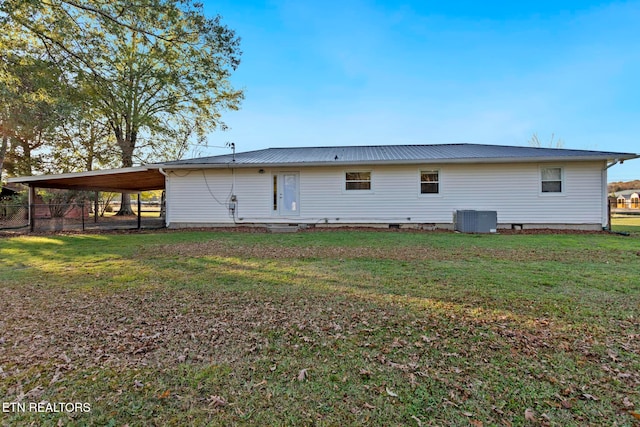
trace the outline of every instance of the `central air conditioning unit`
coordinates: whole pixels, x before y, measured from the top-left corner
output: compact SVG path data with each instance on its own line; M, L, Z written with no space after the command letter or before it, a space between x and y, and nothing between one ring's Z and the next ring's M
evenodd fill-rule
M459 210L454 212L454 225L456 231L467 233L495 233L497 229L497 211Z

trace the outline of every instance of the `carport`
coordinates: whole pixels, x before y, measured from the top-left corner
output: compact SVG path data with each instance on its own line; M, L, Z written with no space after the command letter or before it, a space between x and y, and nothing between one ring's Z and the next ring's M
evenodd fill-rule
M52 175L30 176L7 179L9 183L28 185L29 189L29 230L34 231L36 189L41 188L86 191L122 193L139 193L143 191L160 190L165 190L165 177L158 167L144 166L134 167ZM140 197L138 197L138 228L141 228L141 205ZM97 196L94 212L97 220Z

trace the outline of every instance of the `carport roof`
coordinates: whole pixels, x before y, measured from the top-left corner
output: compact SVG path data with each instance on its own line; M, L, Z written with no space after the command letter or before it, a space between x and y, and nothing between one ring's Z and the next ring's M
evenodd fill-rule
M28 176L7 179L9 183L18 183L41 188L51 188L75 190L108 191L116 192L133 193L143 191L165 189L165 178L156 167L136 167L61 174L54 175Z

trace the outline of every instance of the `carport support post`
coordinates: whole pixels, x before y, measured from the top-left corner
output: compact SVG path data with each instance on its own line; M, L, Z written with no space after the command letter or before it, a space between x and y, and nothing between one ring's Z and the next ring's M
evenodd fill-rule
M138 225L138 230L142 229L141 228L141 193L138 193L137 196L137 213L138 219L137 217Z
M97 191L95 192L94 207L94 223L96 223L98 222L98 218L99 202L98 203L99 192Z
M29 194L28 198L29 208L28 212L29 218L29 222L30 232L35 231L35 201L36 195L35 186L29 185Z

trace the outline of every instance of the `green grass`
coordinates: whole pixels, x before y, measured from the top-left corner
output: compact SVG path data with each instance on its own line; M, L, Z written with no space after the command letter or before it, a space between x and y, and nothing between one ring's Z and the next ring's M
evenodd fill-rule
M628 237L604 234L524 235L468 235L443 233L337 231L283 234L200 232L32 236L0 239L0 393L3 402L90 402L89 413L32 413L0 412L0 424L7 425L264 425L637 425L640 383L640 240L635 233ZM535 420L526 420L526 410L532 410Z
M612 221L612 230L615 231L636 233L640 233L640 215L630 215L618 214L613 216Z

